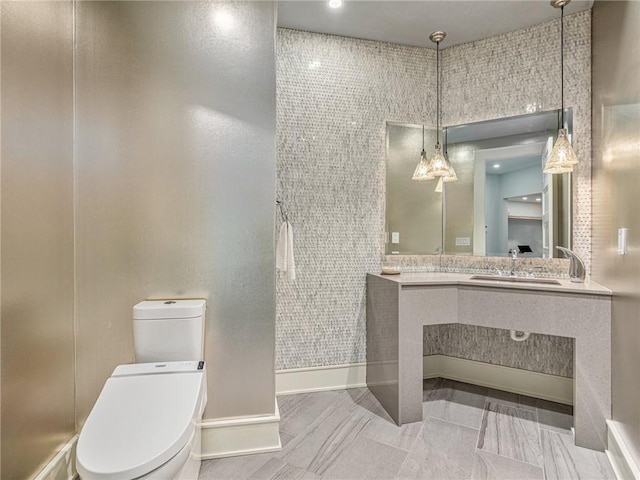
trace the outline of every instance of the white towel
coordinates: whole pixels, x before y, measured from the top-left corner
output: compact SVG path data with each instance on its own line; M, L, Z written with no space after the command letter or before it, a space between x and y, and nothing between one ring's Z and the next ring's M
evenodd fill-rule
M289 222L283 222L280 228L276 250L276 268L287 273L287 278L290 280L295 280L295 265L293 249L293 228Z

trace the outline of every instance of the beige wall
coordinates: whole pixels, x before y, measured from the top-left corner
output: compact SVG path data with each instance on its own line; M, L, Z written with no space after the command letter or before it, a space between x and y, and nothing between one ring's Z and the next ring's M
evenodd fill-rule
M131 2L81 2L77 3L76 116L77 368L77 421L80 428L111 371L118 364L133 361L131 306L146 298L207 298L205 357L208 362L208 418L266 414L274 412L275 275L274 262L275 166L275 22L273 2Z
M593 277L614 291L612 310L612 388L613 416L637 464L640 465L640 378L637 373L640 366L640 238L640 216L638 208L640 201L640 84L640 3L633 1L596 1L593 10L593 267ZM620 227L629 227L629 248L627 256L616 255L617 231Z
M1 269L1 386L2 390L1 409L2 479L28 478L36 473L74 433L73 250L73 136L72 1L53 2L1 2L1 114L2 118L1 233L2 256Z

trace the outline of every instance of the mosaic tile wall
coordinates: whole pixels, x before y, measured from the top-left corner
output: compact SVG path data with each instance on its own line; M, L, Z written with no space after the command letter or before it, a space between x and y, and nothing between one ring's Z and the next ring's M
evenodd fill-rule
M289 30L279 28L277 45L277 197L283 201L293 227L297 278L292 282L279 275L277 281L277 369L355 363L365 361L365 276L367 272L379 271L381 266L384 196L384 158L387 120L416 123L431 122L436 107L430 92L435 91L435 50L404 46Z
M297 277L293 282L279 274L277 279L276 370L365 362L365 273L379 271L383 260L386 121L435 124L435 50L283 29L277 30L277 194L284 204L294 228ZM554 22L443 50L443 120L446 125L526 113L527 104L542 103L544 110L560 107L554 78L547 78L547 71L559 71L559 52L551 51L547 37L558 29ZM573 106L576 149L584 162L578 167L574 197L574 245L588 263L590 207L590 11L565 17L567 53L565 57L567 105ZM484 261L473 257L424 257L412 261L416 271L467 270ZM550 273L561 275L561 260ZM565 349L566 359L573 355Z
M443 124L454 125L522 114L526 113L526 106L535 104L545 110L560 108L560 19L498 36L445 49L442 53L443 81L442 94ZM573 175L573 249L584 259L587 272L590 272L591 237L591 10L565 17L564 95L565 105L573 107L573 145L580 160Z
M424 355L443 355L494 364L565 377L573 379L573 350L574 340L570 338L536 334L531 334L527 340L520 342L516 342L511 339L509 330L488 328L479 326L456 324L425 326L423 331L424 349Z

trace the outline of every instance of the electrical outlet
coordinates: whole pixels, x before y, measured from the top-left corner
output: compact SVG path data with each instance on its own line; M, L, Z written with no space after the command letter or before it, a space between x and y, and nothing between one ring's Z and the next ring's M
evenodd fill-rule
M470 246L470 237L456 237L455 242L456 246Z

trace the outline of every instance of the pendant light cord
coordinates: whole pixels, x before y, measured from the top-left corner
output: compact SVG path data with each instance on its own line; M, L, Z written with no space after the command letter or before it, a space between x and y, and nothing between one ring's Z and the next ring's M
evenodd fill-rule
M561 8L561 128L563 129L565 128L564 113L564 58L563 60L564 52L564 4Z
M440 87L439 83L440 77L440 66L439 45L440 41L436 42L437 48L437 70L436 74L437 88L436 87L437 93L437 110L436 114L437 116L436 120L437 124L437 145L440 145L440 113Z
M424 154L425 150L425 126L423 123L422 134L422 151Z

